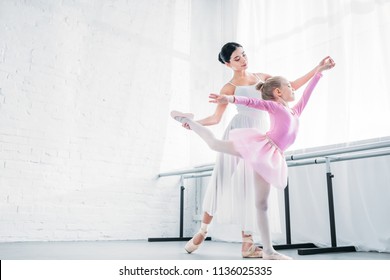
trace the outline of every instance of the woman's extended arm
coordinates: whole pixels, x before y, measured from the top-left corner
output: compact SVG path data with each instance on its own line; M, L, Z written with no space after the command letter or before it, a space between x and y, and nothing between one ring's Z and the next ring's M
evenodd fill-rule
M205 118L196 121L199 123L204 126L208 126L218 124L221 120L226 109L227 105L228 104L218 104L213 114ZM225 84L220 91L221 96L222 95L229 95L227 96L234 95L234 93L235 88L233 85L229 84Z
M320 63L309 72L303 76L293 81L290 81L291 86L296 90L297 90L309 81L318 71L321 66L323 66L330 57L331 56L328 56L326 57L320 61Z
M227 106L227 104L218 104L213 114L205 118L196 121L200 124L204 126L209 126L218 124L220 122L225 111Z
M209 126L218 124L221 120L226 109L227 105L228 104L218 104L213 114L209 116L199 120L197 120L198 123L204 126ZM234 93L234 86L230 84L226 84L221 90L220 93L224 95L233 95ZM183 125L182 126L188 129L190 129L189 125L187 123L183 123Z

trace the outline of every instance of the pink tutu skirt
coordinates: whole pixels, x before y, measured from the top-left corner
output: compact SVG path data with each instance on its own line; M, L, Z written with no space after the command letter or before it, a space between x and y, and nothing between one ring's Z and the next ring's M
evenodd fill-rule
M230 131L229 140L233 141L235 147L245 161L250 164L255 171L266 181L276 188L281 189L285 188L287 185L287 165L282 151L265 135L258 130L253 128L241 128Z

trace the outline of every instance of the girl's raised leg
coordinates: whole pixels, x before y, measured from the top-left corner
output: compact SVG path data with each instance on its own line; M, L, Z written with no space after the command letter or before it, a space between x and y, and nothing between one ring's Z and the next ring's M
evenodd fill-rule
M241 156L236 150L232 141L223 140L217 139L214 135L209 129L205 127L193 120L193 115L191 114L182 113L177 111L172 111L171 116L176 120L182 123L187 123L192 130L202 138L211 149L218 152L230 154L236 156Z

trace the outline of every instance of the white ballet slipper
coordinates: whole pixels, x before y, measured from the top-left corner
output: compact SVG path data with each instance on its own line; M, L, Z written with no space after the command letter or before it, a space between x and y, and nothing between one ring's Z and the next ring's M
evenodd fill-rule
M184 119L188 119L192 120L194 117L195 116L191 113L185 113L177 111L171 111L170 115L171 115L172 118L180 122L183 122Z

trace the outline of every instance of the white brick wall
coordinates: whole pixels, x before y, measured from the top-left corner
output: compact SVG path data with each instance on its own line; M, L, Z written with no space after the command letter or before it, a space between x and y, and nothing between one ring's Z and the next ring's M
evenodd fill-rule
M191 89L190 79L197 67L191 67L190 34L202 31L196 25L196 14L191 14L191 1L162 1L158 0L136 1L13 1L0 1L0 241L55 240L143 239L152 236L176 236L178 232L178 178L155 179L159 172L188 166L190 162L188 133L182 131L168 116L171 108L189 109ZM204 62L216 66L215 59ZM209 158L209 151L204 150L205 159ZM213 11L207 10L211 19ZM217 8L218 0L212 7Z

